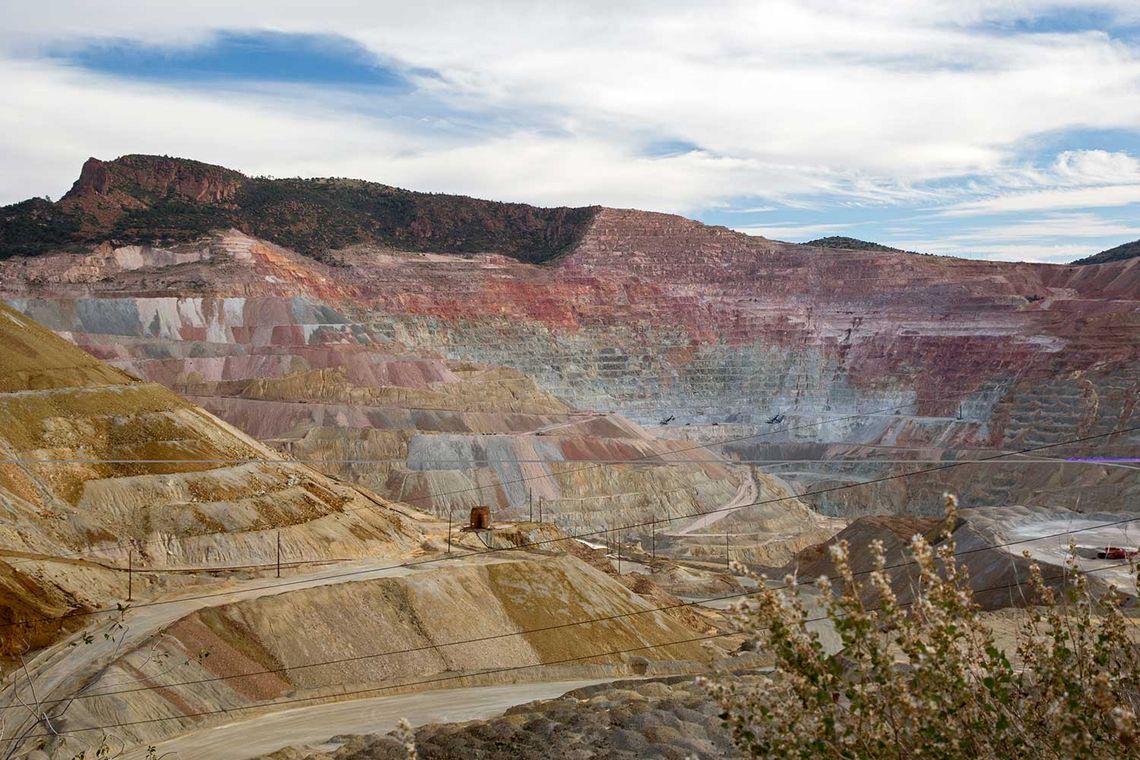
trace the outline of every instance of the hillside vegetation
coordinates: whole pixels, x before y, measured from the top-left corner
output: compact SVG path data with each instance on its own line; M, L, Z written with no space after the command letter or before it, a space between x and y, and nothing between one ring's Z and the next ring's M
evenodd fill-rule
M1109 263L1110 262L1126 260L1140 256L1140 240L1123 244L1101 252L1097 254L1073 261L1072 263L1080 265Z
M35 255L61 248L110 242L120 244L191 241L214 229L235 228L309 255L365 243L387 246L401 250L460 254L497 253L533 263L548 260L576 242L593 218L597 208L541 208L523 204L491 202L463 196L421 193L358 180L251 178L230 169L190 160L131 154L109 162L89 158L73 188L56 204L44 199L32 199L0 209L0 258Z
M808 246L833 249L864 251L911 253L911 252L877 243L844 236L828 236L809 241L802 245Z

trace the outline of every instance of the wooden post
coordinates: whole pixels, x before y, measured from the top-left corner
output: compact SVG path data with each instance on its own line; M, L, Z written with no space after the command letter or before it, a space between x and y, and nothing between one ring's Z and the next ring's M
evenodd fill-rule
M544 499L540 495L539 500L539 523L543 522L543 503Z
M452 532L452 510L449 506L448 517L447 549L447 553L451 554Z
M129 550L128 567L128 594L127 601L131 601L133 596L133 548Z
M730 570L729 547L729 535L727 532L725 535L725 546L726 552L725 554L726 570Z
M621 573L621 558L620 554L621 550L621 534L618 530L616 537L617 572L619 576Z
M278 529L276 532L276 577L280 578L281 553L280 532Z
M529 522L534 523L534 511L533 494L533 490L528 489Z

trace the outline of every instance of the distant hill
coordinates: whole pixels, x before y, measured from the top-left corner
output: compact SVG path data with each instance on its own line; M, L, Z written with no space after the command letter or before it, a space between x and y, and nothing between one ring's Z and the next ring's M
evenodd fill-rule
M190 241L214 229L233 228L310 255L366 242L404 250L462 254L497 253L532 263L547 260L577 242L594 217L598 208L541 208L524 204L492 202L462 196L415 192L360 180L251 178L232 170L192 160L148 155L129 155L107 162L89 158L71 190L56 203L37 198L0 208L0 259L110 241L120 244Z
M806 242L802 245L817 247L849 250L908 253L912 252L872 242L844 236L829 236Z
M1140 239L1120 245L1091 256L1070 262L1077 265L1098 264L1125 260L1140 256Z

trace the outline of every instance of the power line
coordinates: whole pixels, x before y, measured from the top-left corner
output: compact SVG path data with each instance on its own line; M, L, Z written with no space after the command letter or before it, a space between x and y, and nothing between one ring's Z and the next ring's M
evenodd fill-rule
M62 734L95 731L192 718L309 702L323 702L331 699L401 689L457 680L475 678L507 672L514 672L630 653L683 645L740 635L735 631L707 635L685 639L594 653L543 662L489 669L467 674L456 674L428 679L317 696L293 698L187 713L181 715L142 719L95 726L64 729L51 733L32 734L19 738L20 742L36 738L49 738ZM1021 581L975 590L975 594L1023 585ZM827 614L811 618L805 618L801 623L819 622L830 618ZM1130 563L1123 562L1116 565L1088 570L1085 574L1123 566ZM1048 581L1062 579L1068 575L1064 574L1044 579ZM158 685L146 689L166 688L170 685ZM761 593L761 589L737 596ZM910 606L915 602L904 602L898 606Z
M705 604L711 601L721 601L753 595L763 591L758 589L730 594L697 602L683 602L647 609L517 631L440 643L434 643L410 648L267 669L260 669L237 674L84 694L41 703L41 705L142 691L192 685L334 665L363 660L414 653L438 648L480 643L506 638L593 624ZM1140 520L1139 516L1115 523L1110 523L1076 529L956 552L954 558L990 550L998 550L1012 546L1058 538L1090 530L1096 530ZM910 567L914 562L899 562L882 568L888 570ZM1127 565L1124 561L1115 565L1092 569L1083 572L1097 572ZM875 571L870 569L851 573L857 578ZM991 591L995 587L974 590L975 595ZM787 585L770 586L767 590L783 590ZM10 705L0 708L0 712L20 707Z
M809 458L752 458L721 460L711 458L667 459L668 452L662 452L660 466L684 464L736 465L753 464L763 465L808 464L856 465L871 464L924 464L947 461L942 458L895 458L891 459L871 458L833 458L829 459ZM331 458L327 459L254 460L196 459L192 463L234 464L278 464L282 462L310 465L331 464L373 464L406 463L408 458L364 458L342 459ZM569 458L530 458L486 459L478 457L449 459L450 458L416 458L416 463L453 464L476 463L478 469L484 466L519 464L572 464L584 460ZM186 464L188 460L164 459L59 459L25 460L0 458L0 464ZM1040 464L1063 465L1071 464L1106 465L1140 462L1138 458L1042 458L1017 460L1002 464ZM619 465L631 463L630 459L605 459L593 458L586 461L603 465ZM984 449L950 448L942 450L950 452L976 452ZM964 463L987 464L987 460L956 460ZM438 470L412 468L407 471L431 473Z
M376 568L368 568L325 576L329 580L436 563L453 559L528 549L546 545L607 534L613 530L628 531L635 528L722 512L731 512L750 507L772 504L808 496L826 494L968 465L971 461L955 462L910 473L897 473L858 483L837 485L796 496L775 497L746 504L719 508L694 515L658 518L648 521L550 539L531 541L505 547L475 550L463 555L443 555ZM1138 431L1140 426L1038 446L1016 452L1005 452L988 457L985 461ZM86 611L78 611L58 616L0 623L0 628L118 612L117 607ZM140 603L131 608L136 609L204 599L232 594L232 589L176 598ZM254 591L308 583L310 579L302 578L244 590ZM1110 527L1118 523L1106 523L1100 527ZM1131 518L1120 523L1140 518Z

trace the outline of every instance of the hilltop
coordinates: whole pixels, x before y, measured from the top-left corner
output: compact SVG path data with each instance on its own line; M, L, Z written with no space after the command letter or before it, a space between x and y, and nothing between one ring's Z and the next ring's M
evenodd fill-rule
M1123 244L1101 252L1097 254L1073 261L1072 263L1080 265L1100 264L1126 260L1138 257L1140 257L1140 240Z
M861 251L872 251L898 253L915 253L873 242L845 236L829 236L811 240L802 245L813 247Z
M37 255L55 249L102 243L128 244L160 240L168 243L189 242L214 229L234 228L308 255L365 243L406 250L456 254L496 253L525 261L542 262L574 244L596 213L597 208L540 208L524 204L492 202L462 196L415 192L366 181L343 179L275 179L248 176L227 168L186 159L145 155L129 155L110 161L88 158L71 190L57 202L36 198L0 208L0 258Z

